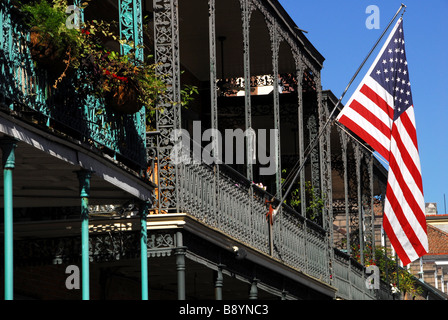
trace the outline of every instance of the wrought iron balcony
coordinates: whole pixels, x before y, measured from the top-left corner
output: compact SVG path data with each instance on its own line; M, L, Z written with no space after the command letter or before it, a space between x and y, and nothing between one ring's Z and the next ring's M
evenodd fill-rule
M40 128L70 139L74 139L95 147L111 157L122 161L131 167L138 169L146 167L145 134L145 108L132 115L115 113L107 108L104 102L100 99L80 94L75 90L72 80L68 76L55 90L52 86L54 82L47 70L38 70L34 65L27 43L29 39L29 32L22 21L21 13L7 1L1 1L0 6L0 75L2 80L0 84L0 103L3 111Z
M275 222L271 225L267 217L269 206L267 202L274 197L250 181L243 175L226 164L210 164L202 163L181 163L176 165L176 182L169 196L175 198L179 208L169 211L186 213L205 225L292 268L305 273L326 283L330 282L328 234L323 228L286 205L282 206L281 213L276 216ZM168 168L157 168L153 163L151 177L156 184L161 172ZM148 145L152 145L150 140L155 138L151 133L148 137ZM155 213L161 214L169 212L159 209ZM165 166L174 166L168 162Z

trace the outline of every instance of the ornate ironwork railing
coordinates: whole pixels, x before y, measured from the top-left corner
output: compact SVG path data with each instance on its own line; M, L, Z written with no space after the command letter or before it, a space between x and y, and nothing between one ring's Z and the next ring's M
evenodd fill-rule
M34 66L27 43L29 37L28 31L23 25L19 12L10 5L8 1L1 1L0 6L0 78L0 103L5 111L14 110L16 115L57 131L62 134L92 144L110 154L114 157L126 160L131 164L136 165L140 168L146 167L146 141L145 108L132 115L124 115L116 114L109 110L101 100L92 97L79 94L70 80L66 78L55 90L52 86L53 82L45 71L38 71Z
M177 189L179 210L188 213L203 223L259 251L283 262L291 267L328 283L329 275L328 246L326 242L326 232L319 226L308 220L288 206L282 206L282 212L276 218L274 224L270 225L266 217L268 210L266 200L273 198L270 194L252 184L243 176L227 165L208 165L204 163L197 164L178 164L178 182Z
M350 258L349 256L335 248L334 251L333 273L334 285L338 290L337 296L342 299L355 300L391 300L392 298L390 292L384 282L381 282L379 289L368 289L366 285L366 276L364 271L364 267Z

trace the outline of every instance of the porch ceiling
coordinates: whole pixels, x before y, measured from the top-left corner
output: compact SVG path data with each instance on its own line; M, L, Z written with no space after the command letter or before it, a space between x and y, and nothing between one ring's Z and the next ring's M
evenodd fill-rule
M201 81L208 81L210 72L209 43L209 13L207 0L192 0L190 1L179 1L179 13L180 55L182 66ZM243 42L242 22L240 4L238 0L226 0L224 1L216 1L216 19L215 17L217 78L244 77ZM250 24L250 51L250 71L252 76L272 74L272 58L270 34L264 16L257 8L252 14ZM289 46L283 41L280 48L279 57L279 73L290 73L296 70L295 63ZM295 29L296 36L306 42L309 49L321 58L320 54L312 46L294 24L284 11L284 16L278 24L289 23L290 28ZM220 42L220 37L225 37L224 41ZM319 64L323 61L314 61Z
M62 159L38 149L31 145L25 142L19 141L15 153L15 167L13 171L13 204L15 208L26 207L43 207L76 206L80 206L79 187L78 179L75 171L80 170L81 166ZM91 196L89 202L91 204L120 204L134 197L124 190L101 178L100 176L93 174L91 181ZM3 183L0 183L0 192L3 193ZM3 170L1 170L0 175L3 182ZM0 139L6 136L0 133ZM0 207L4 206L1 202Z

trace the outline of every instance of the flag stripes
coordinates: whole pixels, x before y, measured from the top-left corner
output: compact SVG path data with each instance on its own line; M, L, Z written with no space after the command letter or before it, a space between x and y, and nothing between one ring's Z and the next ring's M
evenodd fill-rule
M402 262L406 265L427 253L428 248L422 179L416 132L414 108L412 100L407 63L404 47L404 39L402 25L402 18L400 18L377 57L359 86L347 104L336 119L357 135L372 147L389 162L389 169L383 220L383 226L394 248Z

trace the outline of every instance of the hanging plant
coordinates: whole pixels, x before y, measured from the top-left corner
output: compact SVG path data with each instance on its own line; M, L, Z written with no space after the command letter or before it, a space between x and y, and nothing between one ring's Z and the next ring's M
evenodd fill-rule
M36 2L22 5L20 9L25 15L25 23L30 27L30 40L29 45L32 56L37 66L55 74L57 78L54 84L55 89L70 71L80 69L81 75L78 79L77 90L104 100L105 106L110 108L117 113L130 114L137 112L145 105L149 117L154 116L156 103L167 89L167 85L156 72L156 65L151 63L151 55L142 61L136 58L136 48L133 43L122 40L110 30L117 27L117 21L108 22L97 20L80 22L79 28L67 28L66 22L68 17L66 10L68 5L67 0L36 0ZM181 91L181 101L169 103L180 103L183 107L192 100L192 95L198 92L196 87L188 86ZM121 54L103 45L107 42L119 43L123 47L130 48L126 54ZM85 10L90 0L86 0L82 5L81 9ZM59 65L59 69L54 68Z
M76 69L80 66L80 60L84 56L84 44L86 40L83 34L80 34L79 30L67 28L66 24L67 18L66 9L68 5L67 0L52 0L51 2L44 0L41 0L20 5L20 10L24 15L24 23L29 27L30 33L30 39L28 44L32 58L36 63L36 67L47 70L52 76L56 78L54 85L55 88L71 70Z

